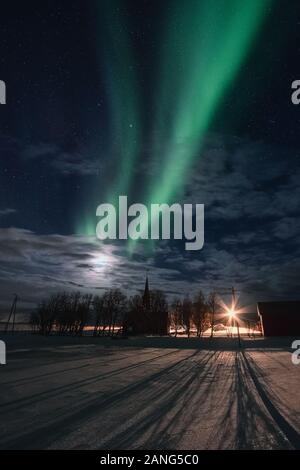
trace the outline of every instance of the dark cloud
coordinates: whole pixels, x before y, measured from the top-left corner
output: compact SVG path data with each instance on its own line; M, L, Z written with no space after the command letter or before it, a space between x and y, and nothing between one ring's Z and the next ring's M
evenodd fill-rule
M18 211L16 209L8 208L3 208L5 209L0 209L0 217L8 216L9 215L14 214Z
M224 138L217 136L211 136L205 144L200 156L190 175L186 190L186 200L192 202L204 202L207 207L206 217L217 219L238 219L249 218L258 219L266 217L280 218L299 211L298 203L300 195L298 155L296 151L284 148L275 148L271 145L266 145L259 142L255 143L240 139Z
M46 162L51 167L64 175L70 175L75 174L83 176L98 176L102 166L98 159L90 155L90 150L86 149L82 149L71 152L69 151L65 151L57 145L48 143L39 143L34 145L30 145L26 147L23 153L23 157L27 160L31 160L35 159Z

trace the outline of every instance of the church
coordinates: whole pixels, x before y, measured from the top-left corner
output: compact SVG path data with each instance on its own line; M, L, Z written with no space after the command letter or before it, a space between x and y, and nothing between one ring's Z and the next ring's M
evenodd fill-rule
M138 295L131 299L130 306L123 325L124 330L124 334L131 335L158 335L162 336L168 334L168 310L167 303L163 294L158 291L151 291L149 287L149 280L147 275L146 277L144 291L142 295Z

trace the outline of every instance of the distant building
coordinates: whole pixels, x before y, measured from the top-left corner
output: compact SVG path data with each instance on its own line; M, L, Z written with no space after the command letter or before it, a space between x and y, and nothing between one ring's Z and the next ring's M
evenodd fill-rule
M279 301L277 302L258 302L257 307L259 316L261 321L263 336L300 336L300 301Z
M164 296L161 292L155 291L150 291L149 286L149 281L147 275L145 283L144 291L142 295L136 296L132 299L128 313L124 322L124 333L134 335L168 335L168 315L167 304Z

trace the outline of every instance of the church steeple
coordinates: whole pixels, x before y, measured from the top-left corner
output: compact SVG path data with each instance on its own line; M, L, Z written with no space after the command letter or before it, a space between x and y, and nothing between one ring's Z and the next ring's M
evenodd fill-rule
M150 293L149 286L148 275L146 275L145 285L143 297L143 303L146 308L149 308L150 306Z

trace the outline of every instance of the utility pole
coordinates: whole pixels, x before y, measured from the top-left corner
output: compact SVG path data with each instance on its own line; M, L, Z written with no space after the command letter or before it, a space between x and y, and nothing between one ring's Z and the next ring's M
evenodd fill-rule
M236 304L236 298L235 289L236 288L232 287L232 306L233 310L235 310ZM238 337L239 348L240 346L241 348L240 332L239 328L239 324L236 318L235 318L234 322L237 329Z
M216 302L217 295L215 291L213 291L211 295L211 312L212 316L211 321L211 333L210 338L213 338L215 322L215 318Z
M14 332L15 326L16 308L18 299L18 295L16 294L14 294L14 297L11 308L8 320L6 325L5 332L6 334L8 331L9 325L11 318L12 317L13 317L12 332L13 334Z

